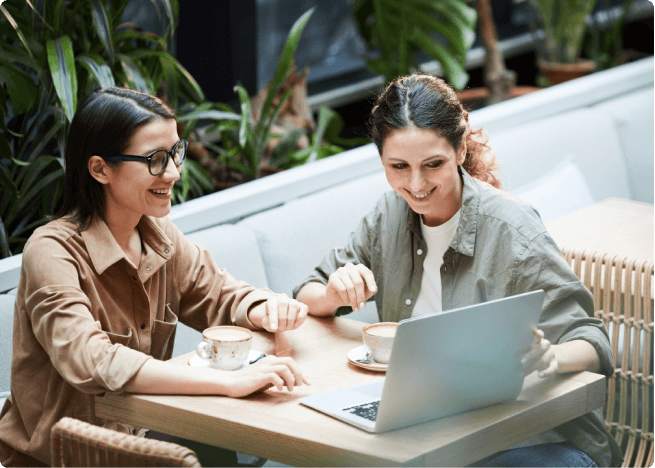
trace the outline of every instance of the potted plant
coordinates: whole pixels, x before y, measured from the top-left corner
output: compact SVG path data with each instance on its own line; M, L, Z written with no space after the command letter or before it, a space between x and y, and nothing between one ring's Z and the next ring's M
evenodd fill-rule
M597 0L527 0L535 12L541 27L543 28L544 36L538 51L538 66L543 77L547 79L550 84L556 84L591 73L596 69L595 61L581 58L582 41L586 30L587 19L595 6Z
M353 15L368 49L374 57L367 60L368 69L383 76L386 82L418 70L417 56L421 52L440 63L443 69L446 80L456 89L463 89L469 78L465 68L466 55L475 38L476 12L463 0L356 0L353 4Z

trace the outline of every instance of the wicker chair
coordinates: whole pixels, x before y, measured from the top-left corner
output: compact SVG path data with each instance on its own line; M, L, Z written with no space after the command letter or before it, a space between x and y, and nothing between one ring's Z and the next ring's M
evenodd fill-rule
M575 273L592 292L597 317L603 320L609 330L615 370L613 375L608 379L607 401L604 410L606 425L624 451L624 467L648 467L654 464L653 449L653 288L654 267L653 262L639 261L599 252L591 252L579 249L564 249L563 254Z
M51 466L64 467L154 467L158 466L193 467L201 467L195 453L191 449L172 443L148 439L127 434L100 427L72 418L64 417L53 426L51 434Z

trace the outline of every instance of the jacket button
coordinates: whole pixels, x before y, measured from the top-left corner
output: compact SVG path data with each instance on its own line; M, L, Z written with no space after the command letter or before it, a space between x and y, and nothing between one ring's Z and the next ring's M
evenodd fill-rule
M145 329L146 326L145 323L141 323L140 326L140 327L142 330Z
M417 255L420 255L418 256L422 255L423 252L422 249L418 249L417 251Z
M169 249L165 249L164 251L167 255L168 254L170 250Z
M146 271L150 272L152 269L150 266L147 266L146 269Z
M405 305L409 305L407 306L411 305L412 302L411 299L407 298L409 299L406 299L405 303L407 304Z

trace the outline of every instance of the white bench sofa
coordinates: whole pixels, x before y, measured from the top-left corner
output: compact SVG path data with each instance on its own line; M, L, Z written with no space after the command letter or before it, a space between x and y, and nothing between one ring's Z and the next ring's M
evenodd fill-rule
M484 126L490 134L489 144L497 153L504 187L535 205L545 221L609 197L619 197L653 203L653 59L649 58L472 112L470 117L473 127ZM371 144L329 158L175 206L170 216L189 238L209 249L219 263L236 277L257 286L289 294L332 247L343 245L358 222L374 205L379 196L389 189L375 147ZM20 255L0 261L0 405L9 392L14 293L18 283ZM181 324L176 335L174 356L194 350L200 339L200 333ZM375 305L369 302L367 308L349 317L371 322L377 320Z

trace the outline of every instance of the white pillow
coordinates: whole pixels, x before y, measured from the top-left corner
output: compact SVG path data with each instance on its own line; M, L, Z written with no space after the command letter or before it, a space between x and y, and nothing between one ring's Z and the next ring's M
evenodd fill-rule
M573 162L573 158L569 155L552 170L538 179L513 191L516 196L535 207L539 213L544 223L595 203L591 193L583 175L578 166Z

